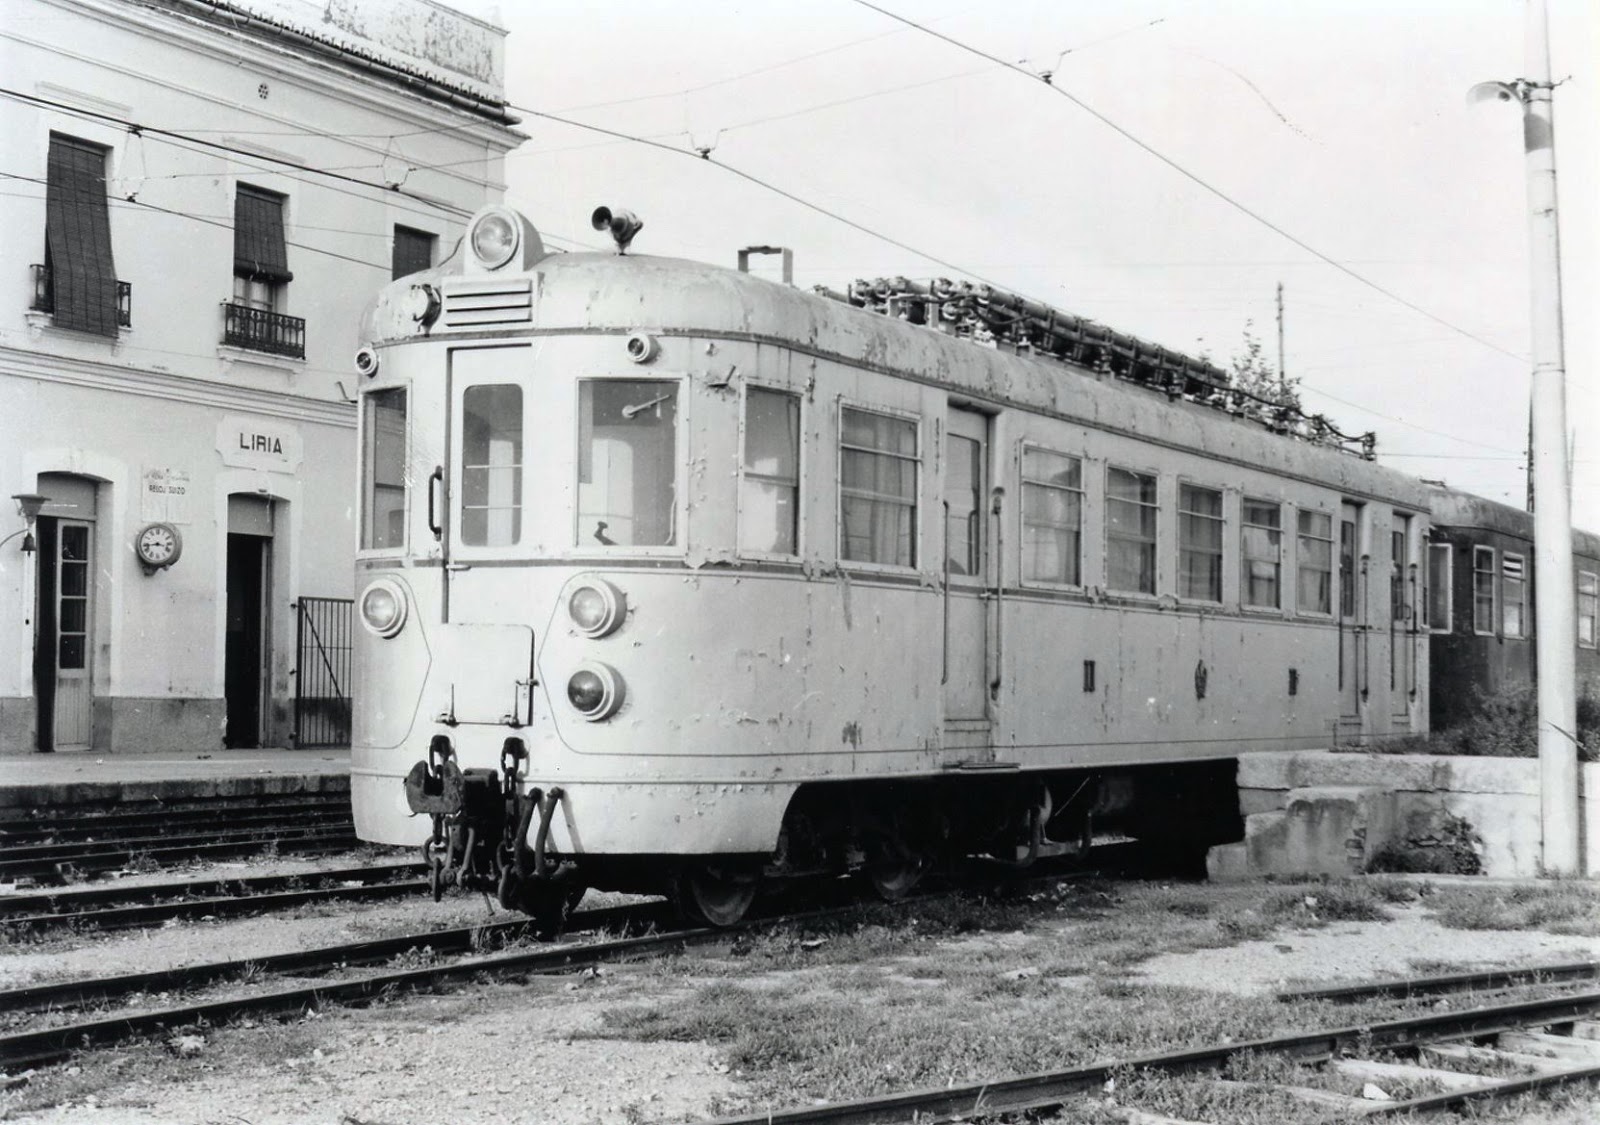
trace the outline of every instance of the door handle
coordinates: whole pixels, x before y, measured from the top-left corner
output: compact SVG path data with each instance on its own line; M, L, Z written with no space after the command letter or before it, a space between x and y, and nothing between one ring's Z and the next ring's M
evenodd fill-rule
M436 540L442 539L442 526L438 519L437 508L438 495L441 490L443 478L443 469L440 465L429 475L428 490L428 525Z

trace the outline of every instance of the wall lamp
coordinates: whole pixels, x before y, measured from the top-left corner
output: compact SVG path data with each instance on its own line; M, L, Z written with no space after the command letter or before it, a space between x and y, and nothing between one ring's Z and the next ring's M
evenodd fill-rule
M37 549L33 533L35 522L44 505L49 502L49 497L36 493L18 493L11 497L16 501L18 513L25 521L24 529L11 535L0 541L0 547L20 534L24 537L20 548L24 554L31 554Z

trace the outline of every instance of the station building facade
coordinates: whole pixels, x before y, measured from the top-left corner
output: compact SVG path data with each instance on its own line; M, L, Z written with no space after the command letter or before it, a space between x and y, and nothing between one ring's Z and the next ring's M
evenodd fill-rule
M305 744L296 686L315 677L323 720L347 706L338 671L345 619L327 610L352 594L356 464L354 384L363 308L382 283L449 258L474 210L503 196L505 155L522 140L504 97L504 39L491 11L418 0L14 0L1 20L0 229L7 231L0 280L0 755L57 750L209 750Z

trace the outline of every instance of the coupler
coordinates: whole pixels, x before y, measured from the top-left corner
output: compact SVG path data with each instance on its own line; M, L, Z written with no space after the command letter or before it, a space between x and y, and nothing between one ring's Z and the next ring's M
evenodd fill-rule
M502 907L534 915L542 932L555 933L584 891L573 864L556 856L549 842L550 823L564 795L561 787L523 789L521 774L530 754L520 738L508 737L502 746L500 769L460 769L449 736L437 735L430 742L427 759L415 764L404 781L407 803L414 815L429 815L433 832L422 848L432 896L438 902L447 887L495 893ZM534 846L527 846L530 830L534 830Z

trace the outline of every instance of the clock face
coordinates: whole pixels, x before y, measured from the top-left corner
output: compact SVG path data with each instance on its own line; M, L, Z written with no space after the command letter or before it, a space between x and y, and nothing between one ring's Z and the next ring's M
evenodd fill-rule
M167 525L161 524L152 524L141 531L137 540L137 551L142 561L153 566L167 564L175 559L180 548L176 530Z

